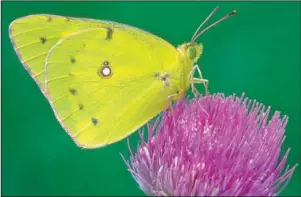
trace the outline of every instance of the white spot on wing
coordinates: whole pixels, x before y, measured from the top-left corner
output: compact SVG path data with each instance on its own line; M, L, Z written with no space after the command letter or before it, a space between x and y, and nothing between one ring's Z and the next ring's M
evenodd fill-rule
M111 74L111 70L107 67L106 67L102 70L102 74L105 76L109 76Z

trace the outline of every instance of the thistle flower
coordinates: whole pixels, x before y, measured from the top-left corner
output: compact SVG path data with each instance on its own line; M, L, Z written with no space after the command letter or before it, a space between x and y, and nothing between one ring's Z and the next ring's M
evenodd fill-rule
M296 166L283 170L290 150L280 159L281 146L284 140L285 128L288 120L287 115L281 118L279 112L275 112L269 121L270 108L247 98L234 96L225 97L222 93L209 96L199 96L192 100L184 99L176 104L171 111L164 111L161 119L148 124L148 139L144 140L143 132L140 132L141 143L134 154L130 148L131 155L130 161L126 163L133 177L146 194L158 196L251 196L271 196L278 195L289 181Z

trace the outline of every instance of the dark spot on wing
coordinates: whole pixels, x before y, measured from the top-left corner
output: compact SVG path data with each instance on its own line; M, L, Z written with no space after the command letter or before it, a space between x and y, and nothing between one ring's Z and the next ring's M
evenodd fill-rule
M76 95L77 94L77 90L73 88L69 88L69 91L72 95Z
M52 17L50 15L47 20L49 22L53 21L52 20Z
M113 29L109 27L107 27L106 41L107 40L111 40L112 38L113 33Z
M84 109L84 105L83 104L79 104L79 106L78 104L79 110L83 110Z
M109 64L109 63L106 59L103 63L104 66L108 66Z
M66 21L69 22L71 19L68 17L66 17Z
M94 117L93 116L91 120L93 124L95 127L98 123L98 119Z
M43 45L47 40L46 37L40 37L40 40Z
M154 73L154 77L157 78L160 76L160 73Z
M72 64L76 62L76 60L73 56L72 58L71 56L70 61Z

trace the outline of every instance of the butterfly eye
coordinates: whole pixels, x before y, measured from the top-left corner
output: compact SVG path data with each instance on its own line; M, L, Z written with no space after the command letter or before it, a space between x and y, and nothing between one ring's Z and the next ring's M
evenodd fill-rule
M192 60L197 56L197 52L195 47L193 46L189 46L187 49L187 53L188 57Z

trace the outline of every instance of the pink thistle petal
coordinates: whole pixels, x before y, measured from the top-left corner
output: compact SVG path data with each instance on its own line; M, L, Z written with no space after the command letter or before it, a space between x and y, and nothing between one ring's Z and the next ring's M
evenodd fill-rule
M144 141L144 135L140 133L141 142L136 153L131 152L130 161L126 163L132 175L144 192L150 195L161 196L267 196L277 196L288 183L296 166L284 169L289 151L282 158L279 158L282 144L285 138L284 133L288 120L287 116L281 117L279 112L275 112L269 121L270 107L266 107L262 104L243 97L230 96L225 97L222 93L208 96L200 96L192 100L183 99L173 106L172 114L168 109L163 113L162 117L147 125L148 129L148 139Z

